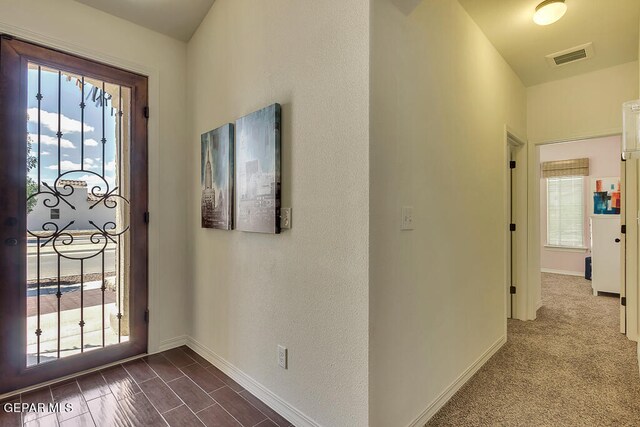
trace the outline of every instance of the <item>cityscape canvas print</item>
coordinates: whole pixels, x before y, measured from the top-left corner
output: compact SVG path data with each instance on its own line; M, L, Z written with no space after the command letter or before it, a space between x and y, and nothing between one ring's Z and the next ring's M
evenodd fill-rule
M620 214L621 204L621 196L620 177L611 177L609 178L595 178L592 183L593 199L593 215L615 215Z
M201 135L201 186L202 190L201 205L201 223L203 228L210 228L228 230L233 229L233 217L232 213L233 203L234 125L228 124Z
M235 221L236 229L243 231L266 233L280 233L279 217L280 213L280 150L281 106L277 103L263 109L248 115L236 121L236 180L237 192L235 200Z

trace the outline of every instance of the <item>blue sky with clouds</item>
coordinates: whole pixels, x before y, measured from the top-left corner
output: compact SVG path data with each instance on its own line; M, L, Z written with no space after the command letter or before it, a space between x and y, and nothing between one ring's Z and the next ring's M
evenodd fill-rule
M115 183L115 153L117 145L116 135L117 97L113 97L116 108L112 109L111 100L107 104L105 110L105 123L104 136L107 140L104 160L101 140L103 136L102 122L103 110L101 106L96 104L89 95L93 86L85 81L85 94L84 141L81 141L81 111L82 93L76 77L68 79L69 75L62 74L61 95L61 108L58 112L58 73L43 69L41 75L41 89L43 97L41 104L40 119L40 164L41 180L52 185L58 175L58 161L63 173L72 170L80 170L83 163L85 171L65 175L66 179L84 180L88 182L90 190L95 185L102 185L98 192L105 192L104 182L90 171L102 175L103 159L105 165L105 178L112 190ZM32 140L32 154L38 156L38 102L36 96L38 92L38 69L30 68L28 72L28 131ZM63 136L61 142L61 156L58 160L58 119L59 114ZM37 170L36 167L28 174L37 182ZM82 159L81 147L84 142L84 159Z

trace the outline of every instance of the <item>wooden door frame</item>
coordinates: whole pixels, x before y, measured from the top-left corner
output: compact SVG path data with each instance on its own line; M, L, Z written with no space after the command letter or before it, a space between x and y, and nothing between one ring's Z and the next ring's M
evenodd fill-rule
M106 364L121 359L146 353L148 342L148 327L146 315L148 304L148 232L145 215L148 210L148 138L147 121L144 111L148 104L148 84L147 77L77 56L2 35L0 42L0 129L4 130L0 136L0 184L18 190L0 193L0 285L0 377L4 378L0 385L0 394ZM98 350L27 368L24 353L11 347L16 344L26 350L26 304L19 304L24 299L26 282L26 152L24 142L27 138L26 121L26 61L30 61L128 87L132 89L131 128L131 171L135 171L136 183L131 186L130 226L131 240L130 252L136 256L136 261L131 264L130 282L139 284L131 287L130 324L133 340Z

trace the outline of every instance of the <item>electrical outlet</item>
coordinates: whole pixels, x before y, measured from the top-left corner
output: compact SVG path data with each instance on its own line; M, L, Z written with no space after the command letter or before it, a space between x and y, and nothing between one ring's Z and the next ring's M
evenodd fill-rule
M290 208L281 208L280 213L280 228L283 229L290 229L291 227L292 215L292 209Z
M402 216L401 223L401 230L412 230L414 229L413 218L413 207L409 206L403 206L401 212Z
M286 369L288 368L288 352L287 348L281 345L278 345L278 365L283 368Z

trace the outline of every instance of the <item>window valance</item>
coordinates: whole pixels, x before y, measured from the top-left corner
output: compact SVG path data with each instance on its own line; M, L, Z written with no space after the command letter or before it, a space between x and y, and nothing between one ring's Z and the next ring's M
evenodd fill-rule
M579 159L575 159L544 162L542 162L542 177L544 178L568 176L589 176L589 158L583 158Z

